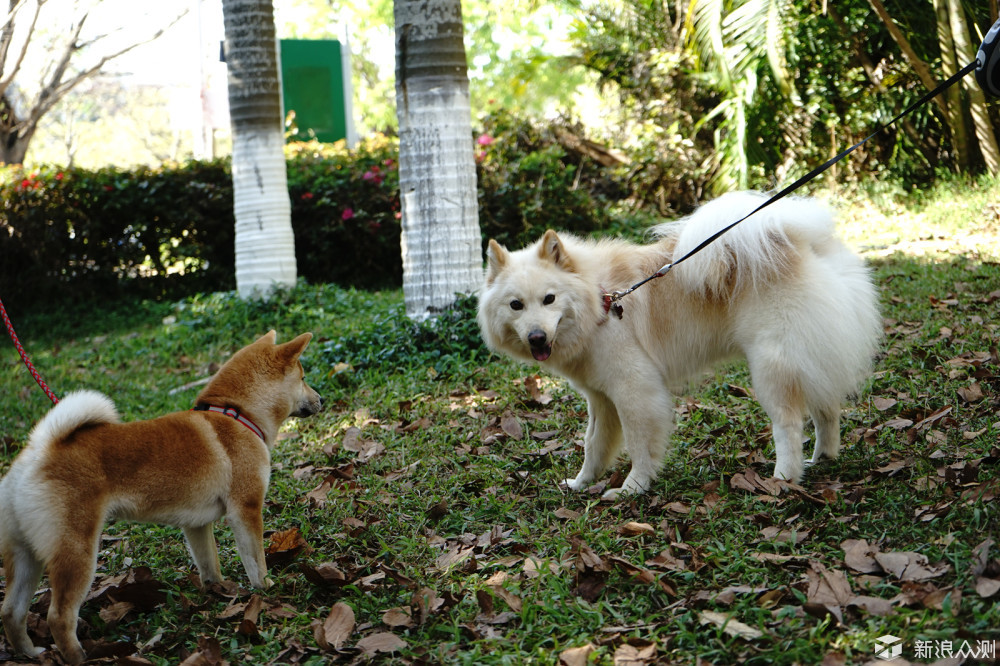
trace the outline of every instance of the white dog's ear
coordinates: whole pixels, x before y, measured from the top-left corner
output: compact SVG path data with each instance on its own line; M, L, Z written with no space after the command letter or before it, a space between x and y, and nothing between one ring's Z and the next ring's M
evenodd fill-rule
M540 243L538 250L538 254L541 259L550 261L560 268L567 271L575 272L575 267L566 251L565 247L555 231L549 229L544 235Z
M495 240L491 239L488 244L487 255L488 260L487 283L491 283L503 269L507 265L509 257L509 252L499 244Z

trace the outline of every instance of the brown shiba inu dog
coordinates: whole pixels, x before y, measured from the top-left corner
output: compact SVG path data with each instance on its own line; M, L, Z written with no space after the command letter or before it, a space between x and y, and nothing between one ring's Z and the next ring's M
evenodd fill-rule
M86 657L76 634L78 612L93 580L102 527L108 520L123 519L181 526L203 582L222 581L212 523L225 515L233 530L237 549L251 583L258 588L268 587L263 542L262 508L270 476L270 449L284 420L291 416L309 416L321 410L321 396L306 384L299 357L312 337L309 332L278 346L274 330L233 355L200 393L194 410L169 414L152 420L122 423L111 400L96 391L80 391L66 396L34 427L29 442L0 484L0 546L7 582L1 618L12 649L34 657L45 650L34 646L26 631L26 615L43 570L47 571L52 595L47 618L57 649L69 664L81 663Z

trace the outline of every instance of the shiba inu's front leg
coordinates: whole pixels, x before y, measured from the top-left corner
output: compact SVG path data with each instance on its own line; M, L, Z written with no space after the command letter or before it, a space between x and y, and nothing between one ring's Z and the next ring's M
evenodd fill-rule
M213 525L210 523L204 526L194 527L185 527L183 531L192 557L197 567L203 584L222 582L223 579L218 558L217 544L213 532Z
M2 609L2 619L8 642L13 650L29 657L36 657L44 652L44 648L34 646L27 633L26 624L29 607L43 570L43 563L39 560L25 547L18 545L3 553L5 571L7 583Z
M584 391L588 404L588 426L584 441L584 462L576 478L566 480L567 487L579 491L584 489L603 474L611 465L617 457L622 441L622 427L614 404L605 394L595 391Z

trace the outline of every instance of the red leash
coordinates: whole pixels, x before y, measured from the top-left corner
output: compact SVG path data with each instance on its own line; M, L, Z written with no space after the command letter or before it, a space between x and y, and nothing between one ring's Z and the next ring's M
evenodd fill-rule
M25 365L33 377L40 387L47 395L54 405L60 402L54 393L41 378L20 342L16 334L11 321L6 310L3 305L2 300L0 300L0 314L11 338Z

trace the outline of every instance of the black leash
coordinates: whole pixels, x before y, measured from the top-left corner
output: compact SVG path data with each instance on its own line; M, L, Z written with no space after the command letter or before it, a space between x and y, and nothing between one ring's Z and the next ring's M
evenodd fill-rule
M885 124L880 126L866 137L782 189L750 212L714 233L680 258L664 265L654 273L628 288L604 295L605 302L610 304L620 319L623 307L617 302L643 285L666 274L673 268L700 251L739 224L763 209L783 198L826 171L869 140L936 96L976 69L976 80L985 92L1000 97L1000 51L996 50L1000 29L999 19L986 35L975 60L914 102Z

